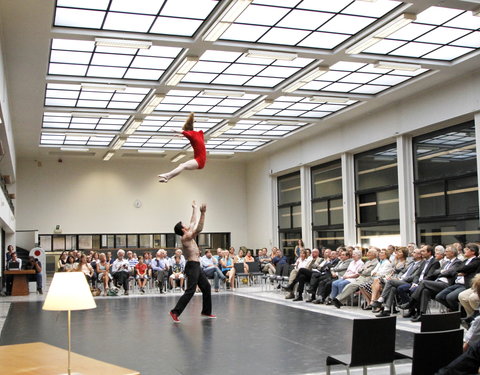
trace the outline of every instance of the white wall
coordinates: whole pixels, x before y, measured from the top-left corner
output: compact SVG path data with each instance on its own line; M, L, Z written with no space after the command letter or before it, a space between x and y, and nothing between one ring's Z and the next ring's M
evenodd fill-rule
M429 131L434 128L452 125L474 118L474 113L480 111L480 73L477 71L426 91L413 95L407 99L358 119L334 127L329 130L307 138L277 152L256 160L247 165L249 238L251 247L269 246L272 238L277 242L277 230L272 223L276 216L276 200L271 175L281 175L294 170L299 170L302 165L316 165L341 157L342 153L365 150L396 142L396 137L400 134L416 134Z
M17 169L18 176L17 197L17 225L19 230L39 229L39 233L53 233L56 224L61 225L64 234L71 233L154 233L164 232L172 233L174 224L180 220L190 220L192 200L207 203L207 213L204 232L232 232L232 246L247 245L247 206L245 182L245 165L229 161L210 160L202 171L187 171L165 184L158 183L156 176L175 165L167 161L135 160L88 161L64 158L62 163L52 160L42 162L40 167L35 161L25 160L19 161ZM134 202L138 198L143 204L141 208L134 208Z

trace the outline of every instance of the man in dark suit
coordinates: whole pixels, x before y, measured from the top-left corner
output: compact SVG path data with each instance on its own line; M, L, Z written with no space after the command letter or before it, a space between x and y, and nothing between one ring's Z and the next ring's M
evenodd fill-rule
M416 289L420 283L424 280L435 280L437 270L440 269L440 263L434 256L434 248L429 245L424 245L421 249L422 258L424 259L422 267L420 273L414 279L410 286L402 285L397 289L397 293L399 301L399 305L405 304L410 301L410 296ZM413 317L415 312L411 311L409 314L405 315L405 317Z
M402 286L407 286L407 290L411 285L419 276L424 264L422 257L421 249L416 248L412 254L413 260L398 277L397 279L391 279L386 282L380 298L372 304L372 307L382 307L383 308L380 313L376 315L378 317L389 316L393 307L394 307L395 297L398 288Z
M461 292L470 287L471 281L475 275L480 269L479 247L473 243L468 243L464 249L464 253L465 259L457 270L456 279L452 285L444 289L439 293L437 295L435 299L451 310L454 311L458 310L459 305L458 296Z
M458 268L462 262L457 257L457 250L449 245L445 252L445 260L441 269L437 269L432 275L436 275L435 280L424 280L420 282L418 286L412 294L409 302L401 306L402 309L409 309L414 316L411 320L414 322L420 321L421 315L426 313L429 301L433 298L440 292L454 283Z

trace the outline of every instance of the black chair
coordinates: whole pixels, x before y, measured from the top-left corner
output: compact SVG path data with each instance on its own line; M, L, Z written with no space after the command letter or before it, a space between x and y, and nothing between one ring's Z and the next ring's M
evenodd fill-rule
M451 330L458 329L460 326L461 315L460 311L456 311L452 312L436 314L425 314L421 316L421 332L430 332Z
M357 319L353 320L352 343L350 353L326 357L326 374L330 375L331 365L342 365L347 366L347 374L350 375L350 367L363 367L365 375L369 365L390 364L390 374L395 375L395 370L393 362L395 358L396 316L373 319Z
M263 276L263 272L261 272L260 268L260 264L256 261L252 262L247 262L247 264L249 268L249 273L251 278L255 280L262 277Z
M241 285L240 278L246 278L247 280L247 284L249 284L249 273L246 273L244 269L244 263L236 263L234 264L235 272L235 278L237 286L238 287Z
M395 359L412 359L412 366L411 375L433 375L441 368L447 365L462 354L463 338L464 329L457 329L448 331L432 332L422 332L414 334L414 340L413 349L402 350L395 352Z

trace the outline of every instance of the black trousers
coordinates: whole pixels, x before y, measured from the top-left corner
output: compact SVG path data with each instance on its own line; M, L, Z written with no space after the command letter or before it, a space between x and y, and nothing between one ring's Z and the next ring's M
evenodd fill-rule
M199 262L191 261L187 261L185 268L185 273L187 281L187 288L178 301L172 312L180 316L190 301L194 294L198 285L202 293L203 303L202 314L210 315L212 310L211 293L211 288L205 273L201 269Z
M477 374L480 366L480 343L477 343L472 346L465 352L445 367L439 370L435 375L464 375Z
M129 290L129 273L126 271L118 271L114 273L113 276L118 285L124 286L123 287L126 292L127 291Z

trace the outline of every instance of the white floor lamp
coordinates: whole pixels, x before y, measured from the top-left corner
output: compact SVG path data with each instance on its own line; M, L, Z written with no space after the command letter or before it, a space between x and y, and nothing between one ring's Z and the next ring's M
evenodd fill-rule
M43 306L43 310L64 311L68 311L68 361L67 374L72 375L70 358L71 352L71 310L83 310L96 308L96 304L93 297L83 272L58 272L55 273Z

